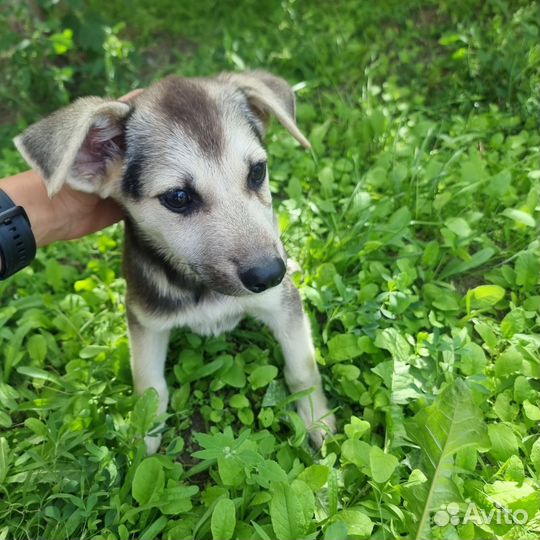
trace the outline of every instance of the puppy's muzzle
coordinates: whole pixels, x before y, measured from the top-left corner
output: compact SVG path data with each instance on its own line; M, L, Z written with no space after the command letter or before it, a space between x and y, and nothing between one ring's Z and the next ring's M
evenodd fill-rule
M281 258L263 259L258 261L257 265L239 273L240 280L247 289L255 293L260 293L270 288L278 285L282 280L286 272L286 267L284 262Z

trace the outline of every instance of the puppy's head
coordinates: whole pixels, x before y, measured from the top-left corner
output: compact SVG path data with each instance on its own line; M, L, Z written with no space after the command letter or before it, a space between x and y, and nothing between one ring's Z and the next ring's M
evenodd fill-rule
M124 206L138 232L171 264L183 269L187 266L209 288L230 295L257 293L278 284L285 274L285 257L271 205L266 153L262 142L269 117L273 115L306 149L310 145L295 125L295 105L293 92L284 80L264 72L250 72L239 74L224 74L212 79L190 79L170 77L157 83L126 102L85 97L31 126L15 140L15 144L29 163L42 174L51 197L66 183L79 190L114 198Z

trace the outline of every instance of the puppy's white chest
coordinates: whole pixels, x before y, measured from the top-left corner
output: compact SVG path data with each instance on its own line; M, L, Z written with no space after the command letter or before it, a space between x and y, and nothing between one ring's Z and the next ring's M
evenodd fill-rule
M201 335L212 335L216 336L234 329L243 317L245 313L240 309L233 309L234 306L219 306L213 305L199 307L192 309L193 313L187 313L177 318L175 326L189 327L192 331Z
M157 316L144 313L138 315L142 323L152 328L162 330L180 327L187 328L200 335L217 335L235 328L245 314L245 308L236 298L216 295L170 315L161 315Z

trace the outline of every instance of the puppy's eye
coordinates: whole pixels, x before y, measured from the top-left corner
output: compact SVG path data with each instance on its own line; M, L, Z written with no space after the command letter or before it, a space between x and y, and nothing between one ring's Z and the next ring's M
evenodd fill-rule
M266 174L266 162L257 162L251 166L248 175L248 184L251 189L256 189L260 187L264 181Z
M160 203L171 211L179 213L185 212L189 207L192 201L192 196L187 190L175 189L167 192L159 196Z

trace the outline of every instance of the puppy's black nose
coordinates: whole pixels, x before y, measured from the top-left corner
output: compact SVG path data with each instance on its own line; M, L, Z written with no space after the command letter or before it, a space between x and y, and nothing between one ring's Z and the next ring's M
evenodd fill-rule
M277 285L281 282L286 272L286 267L284 261L280 258L275 258L271 259L265 259L258 262L257 266L251 268L238 274L244 286L252 292L259 293Z

